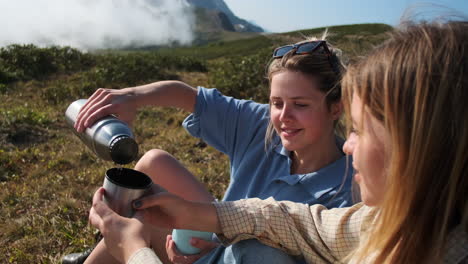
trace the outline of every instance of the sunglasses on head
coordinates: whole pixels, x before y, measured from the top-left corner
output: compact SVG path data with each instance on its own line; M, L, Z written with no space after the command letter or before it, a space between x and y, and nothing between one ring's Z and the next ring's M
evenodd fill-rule
M327 45L326 41L320 40L322 41L309 41L297 44L286 45L276 48L273 52L273 59L282 58L286 54L292 50L294 50L294 54L298 54L300 55L305 54L309 54L313 53L322 47L325 52L327 56L333 71L337 74L339 74L339 72L336 65L333 63L331 58L332 54Z

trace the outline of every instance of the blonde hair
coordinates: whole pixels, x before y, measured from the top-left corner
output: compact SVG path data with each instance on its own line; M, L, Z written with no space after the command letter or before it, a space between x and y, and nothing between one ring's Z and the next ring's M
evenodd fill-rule
M374 263L438 263L442 261L448 234L453 228L459 225L468 231L468 105L466 101L468 94L468 22L429 23L425 22L418 24L407 23L401 28L393 32L391 38L375 50L365 59L354 66L349 67L342 84L346 111L348 120L352 94L360 96L365 111L381 122L389 133L391 154L387 174L386 190L376 223L368 234L369 239L364 241L351 257L360 263L370 256L375 256Z
M327 42L327 46L332 54L330 57L324 52L317 51L309 54L295 54L293 49L281 58L273 59L270 63L267 69L267 74L270 86L274 74L280 72L287 70L291 71L300 72L307 75L318 77L320 84L318 88L322 92L326 94L325 100L328 107L329 107L334 103L341 102L341 87L340 80L345 67L340 58L341 56L341 50L335 48ZM268 149L271 145L275 131L272 123L270 119L266 133L265 142L266 149ZM326 30L320 39L313 37L307 39L296 44L312 41L325 40L328 32ZM335 129L338 134L344 134L341 126L335 124Z

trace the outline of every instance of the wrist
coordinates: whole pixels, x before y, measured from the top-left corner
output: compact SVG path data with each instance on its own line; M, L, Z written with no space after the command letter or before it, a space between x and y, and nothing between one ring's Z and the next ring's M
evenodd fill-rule
M213 203L195 203L192 208L192 212L189 219L191 218L190 222L188 222L189 228L187 229L206 231L210 232L219 233L221 230L218 219L217 214L216 208Z

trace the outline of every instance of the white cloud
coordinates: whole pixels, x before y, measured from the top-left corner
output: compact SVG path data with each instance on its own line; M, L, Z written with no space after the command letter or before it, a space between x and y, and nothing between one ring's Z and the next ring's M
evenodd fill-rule
M3 13L0 17L0 46L5 46L11 44L24 44L31 43L41 46L56 45L73 47L82 49L117 48L131 45L137 47L152 45L162 45L177 42L183 44L189 44L193 39L192 27L195 18L191 9L185 0L0 0L0 9Z

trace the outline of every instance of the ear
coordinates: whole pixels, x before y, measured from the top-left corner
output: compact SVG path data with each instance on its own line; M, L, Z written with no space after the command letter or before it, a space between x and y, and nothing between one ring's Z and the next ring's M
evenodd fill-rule
M331 104L330 109L330 113L332 116L333 120L338 120L341 116L343 112L343 105L341 101L339 101L339 102Z

